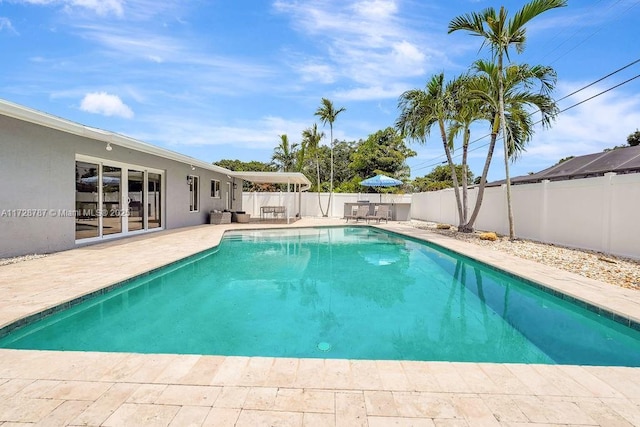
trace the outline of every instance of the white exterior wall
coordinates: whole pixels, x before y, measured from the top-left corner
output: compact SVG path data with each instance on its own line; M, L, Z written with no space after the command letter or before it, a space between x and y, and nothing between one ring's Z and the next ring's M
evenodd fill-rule
M617 175L610 173L600 177L512 186L512 195L516 236L523 238L571 247L594 250L632 258L640 260L640 223L637 219L637 214L640 210L640 174ZM413 195L412 218L455 225L459 223L454 193L452 189ZM482 206L475 225L478 230L494 231L500 234L508 234L508 222L506 200L506 185L501 187L492 187L485 190ZM475 204L477 189L469 190L470 207Z
M226 174L200 168L192 170L189 164L122 147L113 143L113 151L107 151L105 142L53 129L29 122L0 115L0 258L37 253L47 253L70 249L86 243L97 243L98 240L76 243L75 216L53 216L48 212L76 211L76 188L75 165L77 156L94 158L107 164L127 164L163 171L162 213L164 230L208 223L210 209L224 209L226 185L229 180ZM189 187L186 182L187 174L200 177L200 211L189 212ZM210 184L212 178L221 181L222 198L210 198ZM42 216L11 216L7 211L28 209L43 212ZM233 209L242 209L240 197L242 183L238 181ZM102 239L125 237L127 234L118 234Z

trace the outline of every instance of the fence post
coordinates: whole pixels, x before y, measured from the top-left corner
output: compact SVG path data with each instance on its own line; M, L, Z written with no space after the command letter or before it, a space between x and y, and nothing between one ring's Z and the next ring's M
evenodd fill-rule
M540 218L539 240L543 242L548 242L548 221L549 217L548 206L548 187L551 180L543 180L542 183L541 206L541 210L539 214L541 219Z
M603 188L603 198L602 202L603 210L601 229L602 241L601 246L603 252L610 253L611 241L611 218L613 191L613 178L617 174L614 172L604 173Z

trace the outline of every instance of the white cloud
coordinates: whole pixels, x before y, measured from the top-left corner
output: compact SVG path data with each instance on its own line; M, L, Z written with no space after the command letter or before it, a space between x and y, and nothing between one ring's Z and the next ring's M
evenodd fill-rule
M334 92L332 96L339 100L352 101L364 101L374 99L396 99L398 95L409 89L409 87L401 84L392 84L385 86L371 85L364 87L360 87L352 89Z
M398 12L398 8L396 2L391 0L363 0L355 3L352 8L356 13L358 15L367 17L374 20L383 21L391 17Z
M77 6L92 10L96 13L100 15L106 15L110 13L113 13L118 16L123 16L123 8L124 0L69 0L68 3L72 6Z
M626 94L621 91L607 93L586 102L559 115L551 130L547 131L538 131L534 137L533 144L526 150L528 155L555 161L571 155L582 155L601 151L606 148L626 144L626 137L635 130L640 122L640 96ZM560 106L565 108L570 105L590 97L602 91L603 87L591 87L564 101ZM561 87L562 92L572 92L576 87Z
M331 70L330 78L314 80L320 83L350 82L342 86L348 87L354 98L359 100L376 99L377 94L391 92L399 83L424 74L437 63L439 67L449 62L437 48L441 43L441 37L431 35L428 26L417 17L412 17L413 22L401 16L408 14L408 10L400 10L399 2L391 0L368 0L335 2L328 0L320 0L312 2L299 2L288 0L278 0L273 3L275 11L290 16L292 26L307 37L313 37L315 46L325 51L315 56L322 57L323 70ZM311 81L319 76L313 73L317 68L294 66L302 81ZM306 64L316 64L320 60L316 59L296 62Z
M105 92L87 93L81 103L80 108L82 111L109 116L114 116L126 118L132 118L134 115L133 111L125 104L122 101L118 96L109 94Z
M411 43L405 40L393 44L393 58L396 66L406 70L413 70L413 75L419 75L423 74L426 55L420 51L418 47Z
M243 120L232 123L213 123L198 112L189 115L157 114L139 119L147 124L146 128L154 131L145 133L134 132L136 138L145 141L150 141L171 147L186 146L198 146L202 147L227 145L252 150L272 150L279 142L279 135L287 134L291 142L296 143L300 142L302 131L312 123L307 120L290 120L277 116L265 116L252 120ZM333 136L340 137L335 131Z
M91 10L99 15L107 15L112 13L118 16L122 16L124 11L124 7L125 0L23 0L20 2L31 4L41 5L58 4L62 5L65 9L72 10L78 7Z
M17 32L8 18L4 17L0 17L0 31L8 31L12 33L17 34Z
M310 61L310 62L298 66L297 70L304 82L313 82L327 84L335 83L336 77L335 72L331 66L327 64L321 64Z

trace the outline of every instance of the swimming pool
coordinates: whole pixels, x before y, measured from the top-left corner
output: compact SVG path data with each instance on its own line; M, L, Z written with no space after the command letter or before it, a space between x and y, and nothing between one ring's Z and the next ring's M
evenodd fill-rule
M640 333L491 268L438 247L366 227L347 227L241 232L228 232L219 247L139 278L115 290L12 332L0 340L0 347L37 349L300 357L582 364L640 366Z

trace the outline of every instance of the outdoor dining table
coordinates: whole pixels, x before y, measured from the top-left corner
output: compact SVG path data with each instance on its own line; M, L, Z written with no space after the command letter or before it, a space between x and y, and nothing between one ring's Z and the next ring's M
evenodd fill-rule
M272 214L275 219L280 213L284 216L282 217L286 216L286 210L285 206L261 206L260 209L260 215L261 219L264 219L268 214Z

